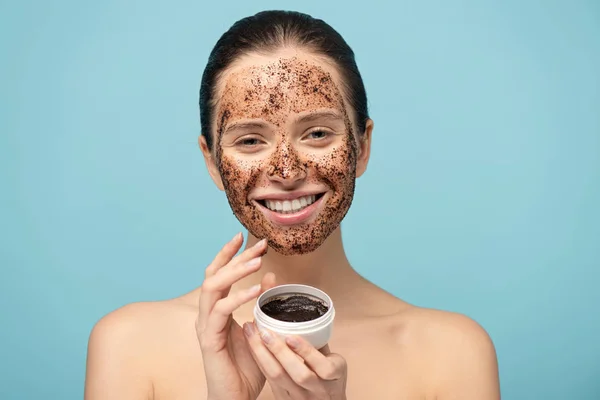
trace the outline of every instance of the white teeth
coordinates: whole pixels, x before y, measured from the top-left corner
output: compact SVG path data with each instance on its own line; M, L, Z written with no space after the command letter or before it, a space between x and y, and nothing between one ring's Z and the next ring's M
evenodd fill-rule
M293 209L297 210L301 208L301 204L299 200L295 199L292 202L292 209Z
M284 201L282 202L283 206L283 211L286 212L291 211L292 209L292 205L290 201Z
M284 213L292 213L297 212L310 205L316 201L316 195L309 195L297 199L291 200L285 200L281 201L277 200L265 200L266 207L273 211Z

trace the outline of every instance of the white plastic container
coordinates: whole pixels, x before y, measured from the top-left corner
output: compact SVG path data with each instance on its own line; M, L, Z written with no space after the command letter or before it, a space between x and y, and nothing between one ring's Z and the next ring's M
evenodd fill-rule
M267 329L283 337L287 335L296 335L301 337L311 343L315 348L319 349L325 346L328 342L332 333L335 310L331 298L324 292L312 286L297 284L290 284L277 286L266 291L258 298L254 310L255 323L259 329ZM261 310L261 306L268 302L273 297L283 298L298 294L304 294L322 301L328 308L327 312L323 315L313 320L301 322L288 322L275 319L267 315Z

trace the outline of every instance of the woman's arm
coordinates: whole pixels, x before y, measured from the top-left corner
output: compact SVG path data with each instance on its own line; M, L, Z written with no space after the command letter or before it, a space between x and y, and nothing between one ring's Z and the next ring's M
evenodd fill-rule
M144 339L143 328L139 318L141 304L133 304L115 311L101 319L93 329L89 339L85 387L85 400L109 400L120 399L143 400L152 399L152 383L145 371L147 371L147 361L144 356Z

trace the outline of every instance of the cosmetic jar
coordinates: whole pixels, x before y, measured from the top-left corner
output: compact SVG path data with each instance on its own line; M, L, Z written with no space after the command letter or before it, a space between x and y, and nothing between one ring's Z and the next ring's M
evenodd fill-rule
M301 337L318 349L324 347L328 342L331 336L335 314L335 310L331 298L324 292L312 286L297 284L288 284L274 287L266 291L260 295L256 303L254 310L255 323L259 329L266 329L282 337L289 335L295 335ZM272 301L284 301L293 296L298 296L305 297L314 302L319 302L319 309L328 308L323 314L314 319L298 322L285 321L269 316L263 310L263 306Z

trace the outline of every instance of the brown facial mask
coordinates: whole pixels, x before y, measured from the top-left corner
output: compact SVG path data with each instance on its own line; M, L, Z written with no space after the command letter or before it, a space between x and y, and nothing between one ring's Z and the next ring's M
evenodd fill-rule
M278 252L285 255L303 254L316 250L339 225L350 207L354 194L357 154L357 144L341 95L331 75L315 63L294 58L288 58L269 63L238 69L228 75L217 107L216 160L230 206L238 219L255 237L268 239L269 245ZM250 199L253 193L260 191L267 193L304 190L308 187L320 187L325 193L321 206L314 218L297 225L282 226L269 220L255 201ZM328 122L327 129L317 130L328 135L326 140L314 139L309 128L325 126L320 120L302 126L289 122L299 115L314 113L326 109L339 115L337 121ZM237 131L230 127L245 120L265 124L253 130Z

